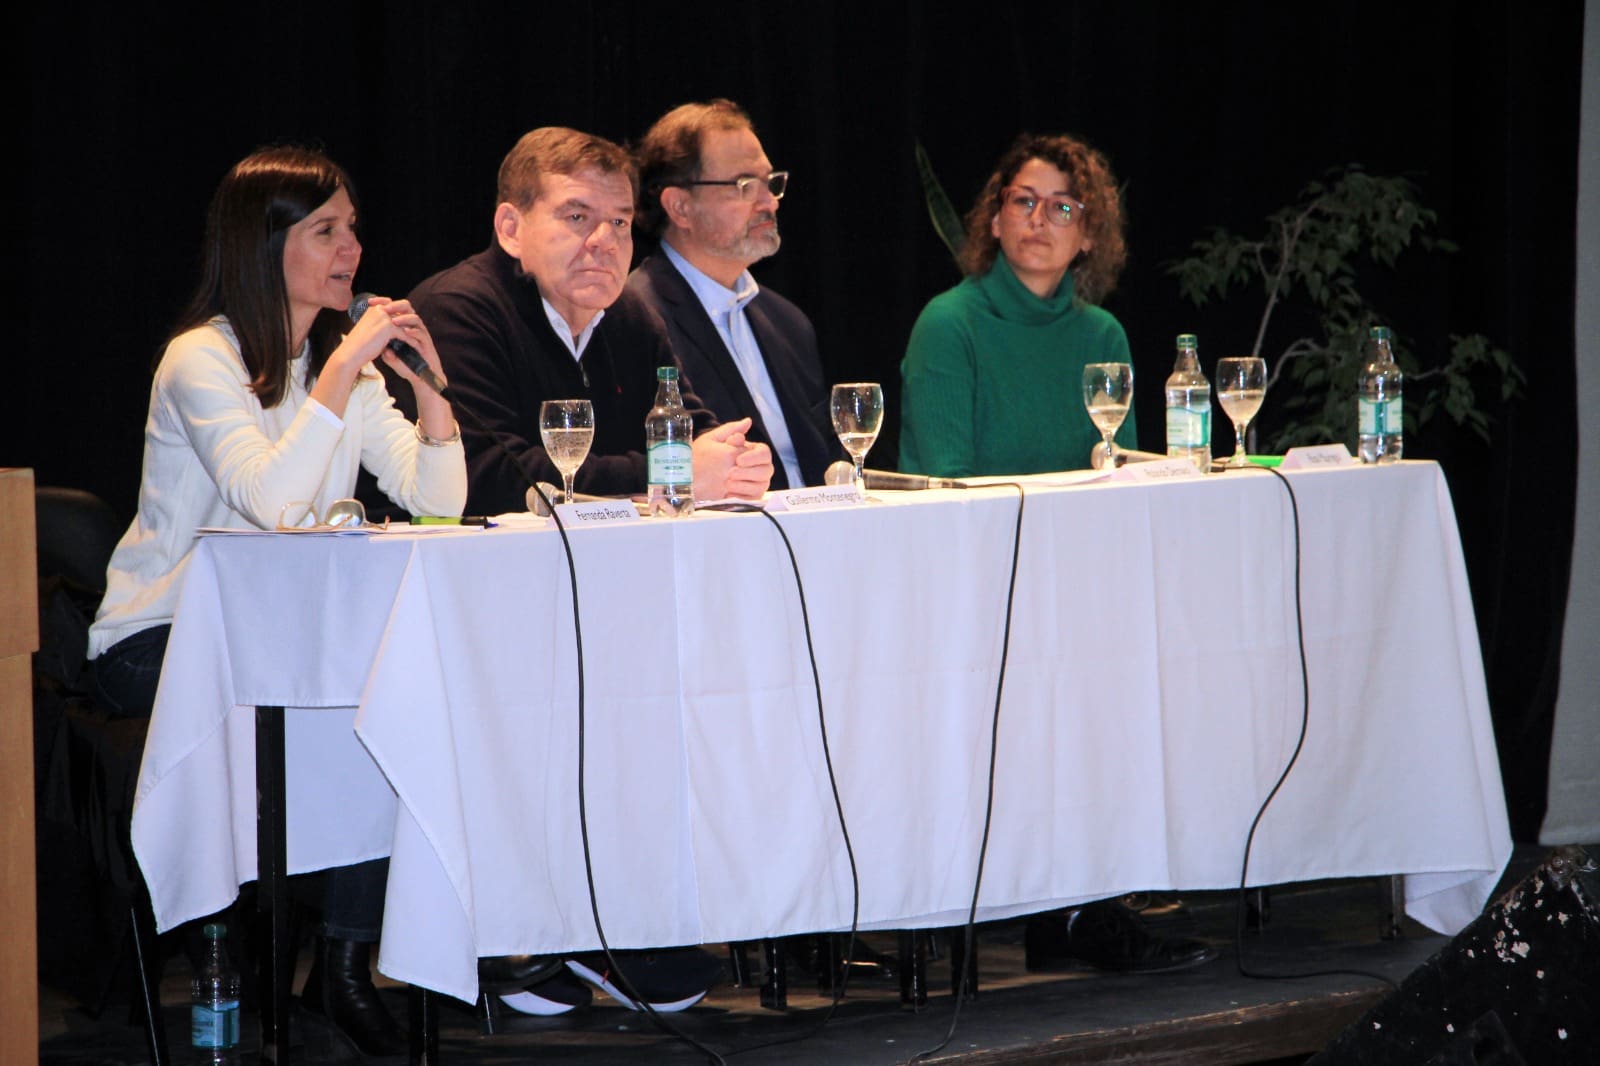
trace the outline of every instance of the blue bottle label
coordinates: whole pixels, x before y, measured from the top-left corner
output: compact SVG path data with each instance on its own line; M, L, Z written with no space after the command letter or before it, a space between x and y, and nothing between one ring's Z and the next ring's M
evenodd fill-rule
M238 1046L240 1037L240 1015L238 1000L224 1000L213 1005L193 1004L191 1012L191 1046L199 1048L232 1048Z

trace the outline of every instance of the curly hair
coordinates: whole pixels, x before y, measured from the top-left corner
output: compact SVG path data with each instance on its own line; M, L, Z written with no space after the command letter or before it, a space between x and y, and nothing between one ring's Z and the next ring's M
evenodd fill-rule
M1117 183L1103 154L1071 135L1039 135L1024 133L1005 151L965 219L966 237L960 260L963 271L971 276L988 272L1001 248L992 231L992 223L1001 208L1001 195L1028 161L1038 159L1058 168L1069 179L1069 190L1086 208L1079 223L1091 248L1079 254L1069 268L1078 294L1089 303L1099 303L1114 289L1126 260L1123 217Z
M700 179L705 135L714 131L754 129L748 114L730 99L718 98L705 103L684 104L663 115L646 134L635 152L640 178L641 192L636 224L646 234L659 238L666 229L667 217L661 203L661 193L667 188Z

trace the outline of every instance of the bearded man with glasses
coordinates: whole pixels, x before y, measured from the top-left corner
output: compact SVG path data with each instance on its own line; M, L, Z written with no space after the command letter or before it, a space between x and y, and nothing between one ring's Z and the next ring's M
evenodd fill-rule
M966 280L931 300L915 323L902 366L901 471L947 477L1033 473L1085 468L1100 434L1082 412L1081 377L1086 363L1129 361L1129 344L1121 324L1098 304L1112 291L1126 258L1118 185L1103 155L1073 137L1024 134L1005 153L966 217L966 238L960 259ZM1123 447L1136 447L1134 421L1128 417L1116 438Z
M655 309L666 324L671 342L697 395L723 423L750 418L749 440L770 445L774 459L773 489L821 484L827 464L842 456L829 422L828 395L812 323L793 303L755 281L748 268L779 250L777 210L787 188L788 172L773 170L747 114L731 101L721 99L677 107L655 122L637 150L642 192L637 225L661 244L630 276L626 287Z

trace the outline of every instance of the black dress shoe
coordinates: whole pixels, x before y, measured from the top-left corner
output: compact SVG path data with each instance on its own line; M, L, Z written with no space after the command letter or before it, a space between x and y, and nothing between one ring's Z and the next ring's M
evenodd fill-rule
M562 958L554 956L514 955L480 957L477 961L480 991L498 993L513 992L546 980L562 968Z
M312 1023L306 1027L307 1051L313 1061L341 1061L353 1058L382 1061L403 1059L410 1049L406 1036L383 1004L371 979L370 943L321 937L301 995L301 1005Z
M1182 970L1201 965L1218 957L1217 949L1203 941L1187 937L1159 937L1152 934L1132 911L1114 901L1102 901L1066 911L1056 911L1029 917L1025 937L1025 966L1031 971L1051 968L1063 962L1075 961L1113 972L1159 973Z

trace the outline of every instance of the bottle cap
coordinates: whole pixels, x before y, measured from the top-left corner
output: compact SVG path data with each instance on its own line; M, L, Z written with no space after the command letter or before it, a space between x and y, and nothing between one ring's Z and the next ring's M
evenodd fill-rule
M677 367L667 366L658 368L657 373L658 381L676 381L678 376L678 372Z
M1197 335L1188 333L1178 335L1176 342L1176 347L1180 349L1197 349Z
M1369 339L1376 341L1391 341L1391 331L1388 327L1380 326L1372 326L1369 331Z
M220 923L207 923L203 928L203 935L208 939L225 939L227 934L227 929L225 925Z

